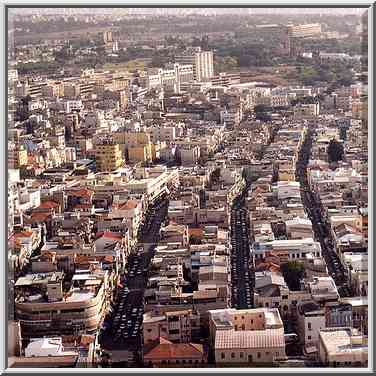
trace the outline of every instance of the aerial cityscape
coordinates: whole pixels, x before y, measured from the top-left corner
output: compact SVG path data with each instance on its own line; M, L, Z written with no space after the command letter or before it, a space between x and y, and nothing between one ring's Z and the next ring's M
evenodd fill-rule
M291 8L7 8L8 34L7 114L8 118L8 295L8 368L245 368L368 368L368 9Z

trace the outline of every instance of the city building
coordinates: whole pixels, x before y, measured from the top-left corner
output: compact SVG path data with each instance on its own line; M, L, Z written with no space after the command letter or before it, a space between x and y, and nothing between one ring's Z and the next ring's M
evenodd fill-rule
M144 349L143 361L145 365L149 366L158 367L172 365L178 367L198 367L203 364L206 364L207 360L207 356L204 351L202 344L188 343L173 343L163 338L161 338L153 344L148 344Z
M192 51L188 51L186 55L175 56L175 61L180 64L185 65L192 65L194 69L194 79L199 82L204 81L208 81L214 76L213 59L213 51L202 51L198 48Z
M368 339L366 337L352 333L351 328L346 327L342 328L337 328L322 330L320 331L319 344L319 358L322 365L328 367L356 367L360 368L367 367L368 363Z
M279 314L278 309L266 308L256 308L258 309L238 310L233 309L215 310L209 311L209 324L211 341L215 355L215 360L216 364L244 364L265 363L270 365L279 360L285 359L285 344L283 324Z
M23 338L32 338L37 332L41 335L82 334L95 334L103 319L107 305L106 298L108 283L108 277L106 273L84 273L76 271L71 280L71 286L67 293L63 289L63 272L41 273L34 273L18 278L15 284L15 311L17 316L21 321L21 330Z
M317 23L313 23L315 24L308 24L292 25L288 25L287 28L288 36L292 38L301 38L317 36L322 33L321 32L321 24Z
M105 172L108 171L114 171L123 166L124 162L120 148L119 144L116 144L112 142L103 142L102 144L96 145L95 154L96 163L97 171Z

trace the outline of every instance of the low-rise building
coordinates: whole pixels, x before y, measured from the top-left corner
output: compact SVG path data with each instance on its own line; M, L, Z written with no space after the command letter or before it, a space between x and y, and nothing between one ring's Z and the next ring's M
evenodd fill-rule
M159 338L158 340L145 346L143 353L143 358L144 364L148 366L159 367L169 366L173 365L177 367L198 367L203 364L207 363L207 356L204 351L202 344L190 343L173 343L163 338Z
M70 290L66 292L63 289L63 272L29 274L18 279L15 284L15 310L16 316L21 322L22 336L26 338L34 336L36 332L46 335L77 334L91 334L96 332L103 319L107 306L106 293L108 289L108 275L105 271L100 273L76 272L72 278Z
M179 311L170 311L160 315L156 315L151 312L145 313L143 317L143 340L145 345L155 341L162 337L174 343L187 343L191 342L193 337L200 331L200 319L198 315L193 313L192 310L181 310Z
M298 311L297 324L297 332L299 336L299 340L303 347L303 352L307 355L313 355L317 353L318 349L319 336L320 330L326 328L325 311L316 303L312 301L299 303L297 313Z
M249 364L260 363L273 364L276 360L285 358L285 344L283 324L279 314L278 309L262 308L257 309L239 310L231 309L217 310L209 311L209 318L210 338L214 351L216 364Z
M351 328L333 328L320 331L319 340L319 359L323 366L330 367L358 367L360 368L368 366L368 338L362 335L354 334Z

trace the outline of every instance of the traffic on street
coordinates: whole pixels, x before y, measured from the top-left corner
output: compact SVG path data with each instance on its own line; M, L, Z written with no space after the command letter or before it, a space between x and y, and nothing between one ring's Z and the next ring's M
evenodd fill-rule
M135 366L141 361L140 354L143 339L142 332L142 328L144 297L144 291L146 287L148 270L159 235L159 231L162 223L165 219L167 212L168 202L164 197L154 203L148 210L145 221L142 225L136 252L128 257L128 263L125 273L122 275L110 312L105 319L99 337L99 341L104 350L120 350L129 353L128 361L123 361L129 366Z
M252 263L252 256L250 250L249 227L249 219L248 212L244 207L244 198L242 195L234 204L234 206L231 212L231 287L232 307L240 309L253 308L253 302L254 272L251 267Z
M326 263L329 274L335 281L341 296L350 296L350 291L346 283L347 279L346 270L340 261L338 256L333 247L333 243L328 230L329 225L322 217L321 203L316 198L316 197L309 187L307 176L307 167L311 153L313 133L312 130L308 130L304 143L303 143L299 154L299 158L296 164L296 176L301 186L301 195L303 204L312 223L315 239L320 242L323 257Z

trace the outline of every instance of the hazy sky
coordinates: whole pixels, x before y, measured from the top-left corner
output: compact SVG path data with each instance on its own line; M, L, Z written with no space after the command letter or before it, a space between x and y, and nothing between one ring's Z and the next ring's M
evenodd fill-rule
M147 14L153 15L158 14L176 14L176 15L189 13L204 14L228 14L233 13L244 14L244 8L160 8L124 8L121 10L119 9L103 8L49 8L26 8L10 9L10 13L22 15L39 14L64 14L68 15L81 14L110 14L112 13ZM256 8L248 7L246 11L250 14L295 14L331 14L336 15L355 14L359 15L365 12L367 9L357 8L280 8L276 7L270 8Z

